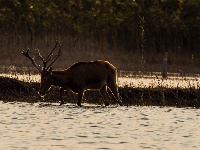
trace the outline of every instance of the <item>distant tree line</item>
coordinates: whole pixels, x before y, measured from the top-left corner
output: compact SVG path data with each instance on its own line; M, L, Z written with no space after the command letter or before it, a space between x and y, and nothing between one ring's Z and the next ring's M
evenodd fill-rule
M24 34L28 34L32 38L41 34L49 32L86 38L92 38L97 41L105 40L109 43L110 47L117 43L119 50L136 51L141 49L141 47L147 51L160 53L164 51L171 51L179 53L198 53L200 46L200 0L0 0L0 33L9 34L9 33Z

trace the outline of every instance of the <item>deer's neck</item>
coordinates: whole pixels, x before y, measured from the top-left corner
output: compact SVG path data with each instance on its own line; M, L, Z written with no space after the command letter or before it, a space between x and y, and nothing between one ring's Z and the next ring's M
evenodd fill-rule
M61 70L63 71L52 71L53 85L63 87L61 86L65 85L65 83L67 80L67 74L65 70Z

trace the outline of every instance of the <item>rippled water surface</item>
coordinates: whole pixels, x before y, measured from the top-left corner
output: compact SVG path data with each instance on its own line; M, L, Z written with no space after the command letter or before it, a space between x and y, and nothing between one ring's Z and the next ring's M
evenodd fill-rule
M23 103L6 103L0 102L0 149L80 149L143 149L199 149L200 145L200 109L166 107L162 108L158 107L124 107L113 106L107 107L103 107L95 105L84 104L84 107L78 107L72 104L67 104L59 107L57 104L41 104L37 103L33 104Z

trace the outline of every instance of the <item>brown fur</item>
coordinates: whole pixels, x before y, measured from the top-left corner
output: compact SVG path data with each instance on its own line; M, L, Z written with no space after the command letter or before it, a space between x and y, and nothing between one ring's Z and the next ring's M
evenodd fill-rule
M81 101L85 91L88 90L99 90L105 101L105 106L109 105L108 99L109 97L107 93L107 90L111 91L111 92L119 104L122 105L122 103L119 97L116 81L117 76L117 72L115 67L107 61L97 60L99 61L84 62L80 62L76 63L67 69L65 70L57 71L50 69L48 71L44 70L41 74L41 85L39 93L40 95L44 95L46 91L50 88L51 85L53 85L61 87L60 91L61 105L65 102L64 101L62 97L64 90L69 90L73 92L78 94L78 100L77 104L81 107Z

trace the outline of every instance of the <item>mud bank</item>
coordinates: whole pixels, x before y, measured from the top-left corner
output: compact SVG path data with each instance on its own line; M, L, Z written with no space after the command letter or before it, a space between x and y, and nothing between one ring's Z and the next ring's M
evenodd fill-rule
M177 88L136 88L128 86L119 87L119 93L122 98L124 105L152 106L163 106L184 107L191 107L200 108L200 90L192 88L185 89ZM59 102L59 91L57 87L53 87L48 91L46 95L43 99L38 96L37 91L39 87L39 83L31 82L26 82L20 81L16 79L5 77L0 77L0 100L5 102L16 101L28 102L32 103L40 101L43 102ZM103 104L103 99L98 91L86 91L84 96L83 103L91 103L100 105ZM70 103L76 103L77 99L77 95L73 93L69 92L65 92L64 97L65 102ZM112 96L111 104L115 104L114 98Z

